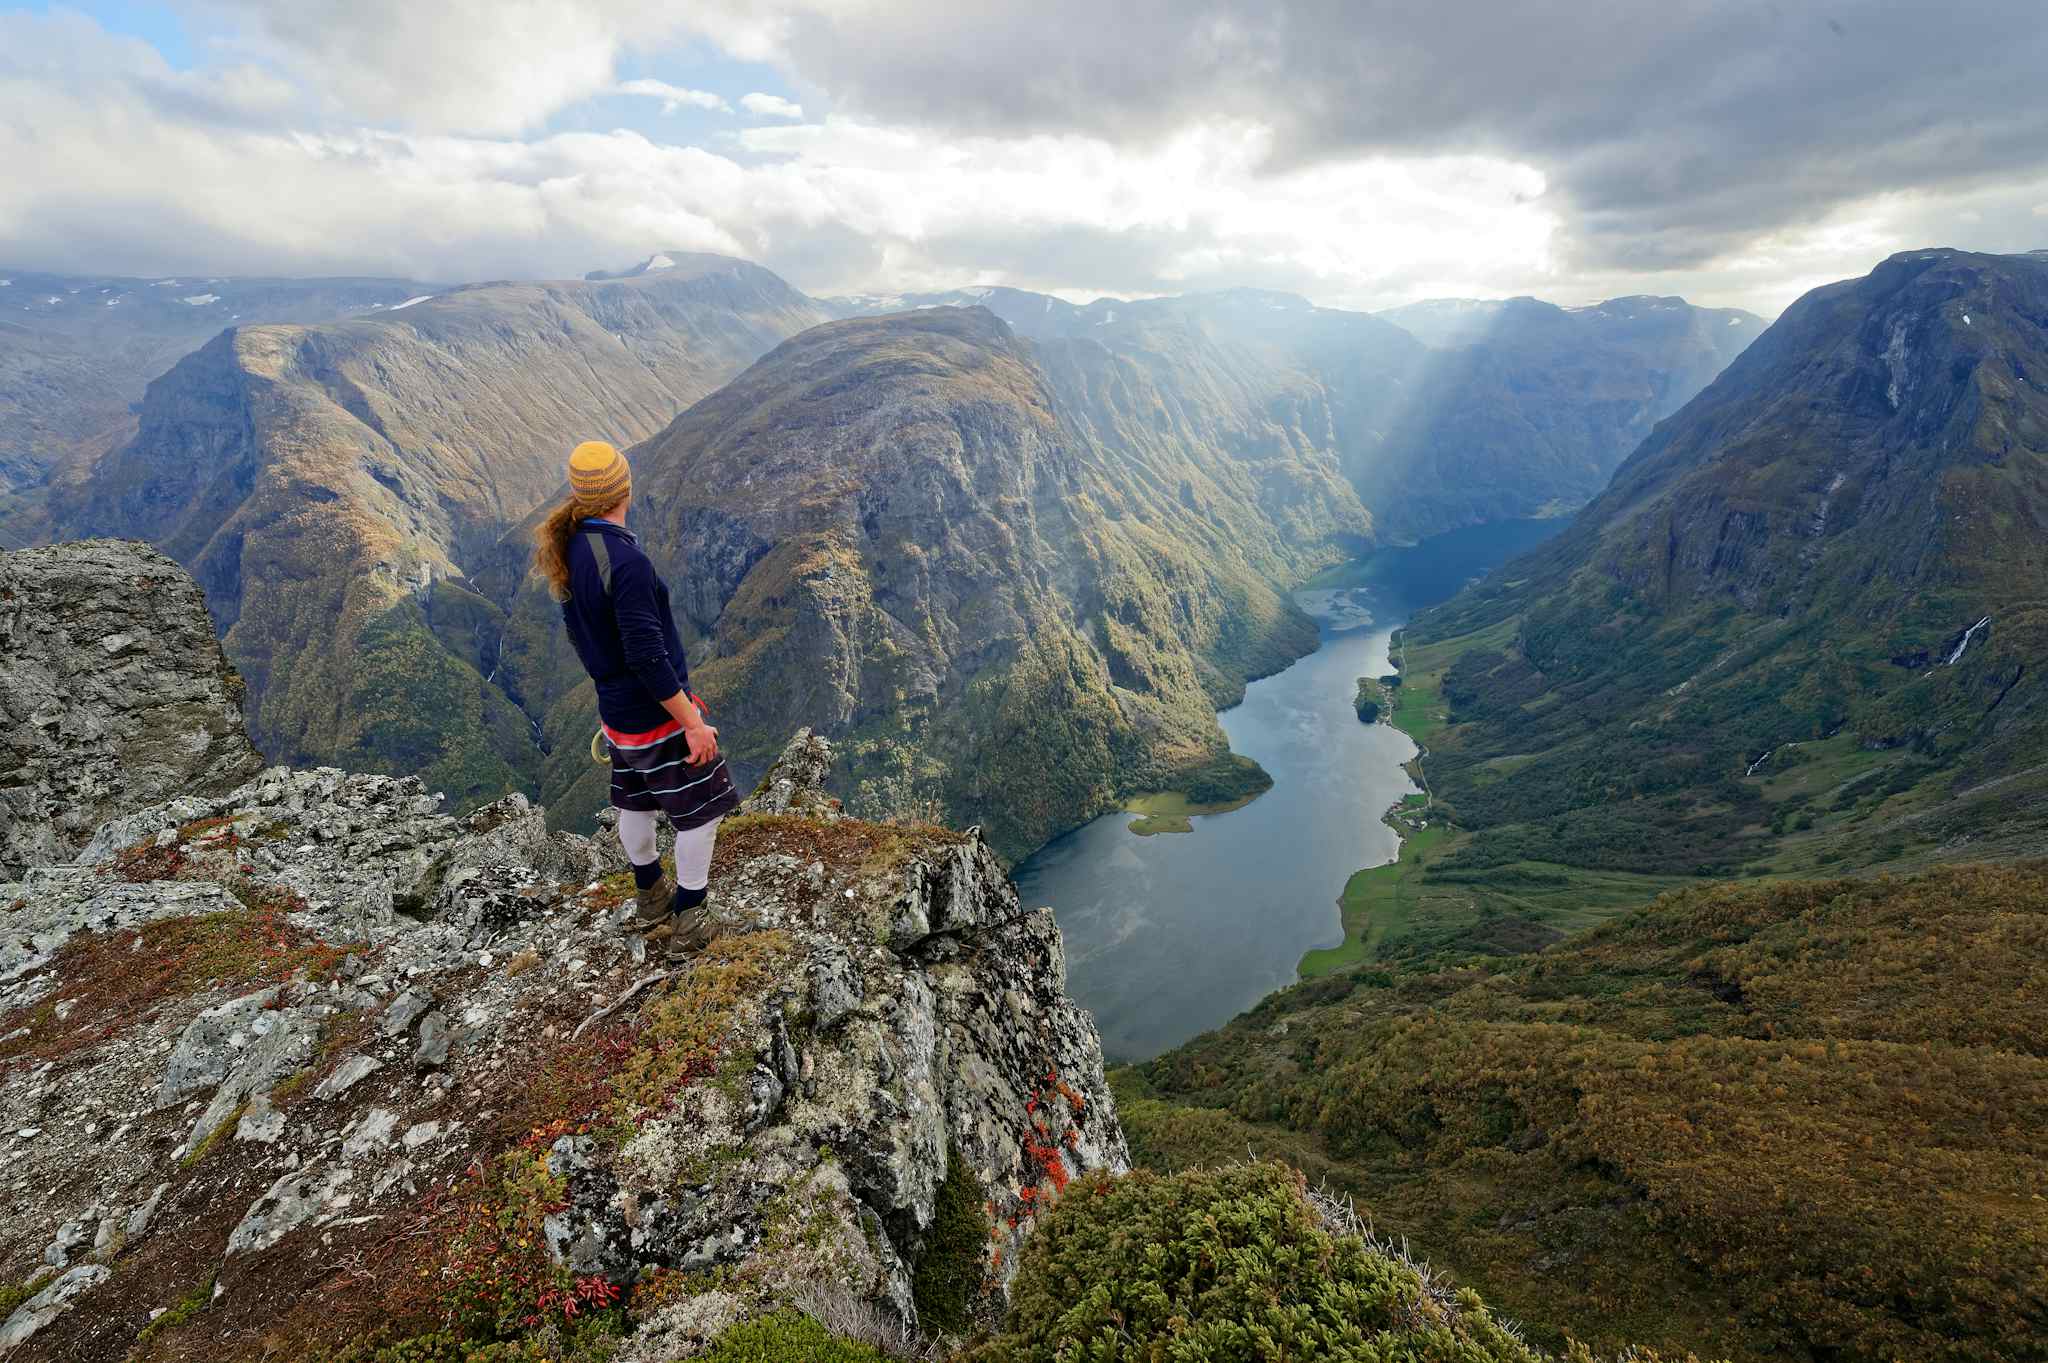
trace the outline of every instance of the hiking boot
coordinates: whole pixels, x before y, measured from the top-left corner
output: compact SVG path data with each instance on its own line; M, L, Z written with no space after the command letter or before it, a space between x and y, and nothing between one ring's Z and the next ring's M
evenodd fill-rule
M654 885L636 891L636 909L626 922L628 930L639 934L652 943L672 933L674 901L677 887L673 877L665 871Z
M672 966L686 963L723 933L723 927L711 918L707 905L702 904L675 917L673 929L668 937L665 954L666 962Z

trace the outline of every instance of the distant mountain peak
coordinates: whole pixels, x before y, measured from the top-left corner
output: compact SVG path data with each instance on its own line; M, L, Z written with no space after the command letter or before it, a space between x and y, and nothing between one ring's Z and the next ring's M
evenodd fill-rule
M592 270L584 276L586 281L597 282L665 274L692 276L747 263L738 258L712 253L665 249L656 251L633 266L617 270Z

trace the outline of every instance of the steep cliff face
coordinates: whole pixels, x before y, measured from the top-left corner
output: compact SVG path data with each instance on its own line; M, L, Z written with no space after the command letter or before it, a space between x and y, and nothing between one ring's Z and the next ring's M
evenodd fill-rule
M1132 792L1203 780L1243 787L1254 775L1228 756L1213 711L1237 697L1246 678L1276 669L1313 646L1316 633L1275 584L1336 556L1339 538L1364 534L1367 522L1332 464L1238 455L1207 445L1194 453L1169 436L1143 444L1099 419L1140 390L1114 359L1047 358L984 310L936 309L820 327L793 339L632 453L636 471L635 529L672 584L685 631L699 639L692 673L740 763L757 771L794 715L815 722L842 746L841 791L861 811L931 808L987 828L996 848L1011 857ZM527 582L500 674L531 710L545 710L561 757L545 789L571 813L602 802L601 772L582 753L592 714L551 603ZM1059 380L1085 363L1125 395L1075 402ZM516 537L506 559L507 578L525 567Z
M542 1333L629 1296L622 1360L686 1356L731 1322L795 1302L917 1326L923 1273L1002 1288L1045 1185L1126 1160L1091 1021L1065 997L1060 938L1048 911L1025 912L988 848L972 833L844 820L816 788L831 751L800 734L746 816L729 821L719 840L713 906L727 934L684 969L653 969L619 926L631 890L615 842L552 832L521 796L451 819L417 780L274 768L224 797L185 796L108 823L63 877L0 890L13 907L0 957L0 1113L15 1137L6 1178L15 1210L0 1227L0 1276L37 1289L0 1327L15 1357L91 1360L125 1356L166 1306L180 1357L296 1356L392 1325ZM965 1206L978 1224L963 1250L956 1220Z
M178 566L144 544L90 541L0 554L0 807L0 875L69 859L100 824L115 814L188 790L215 791L237 784L262 765L243 730L240 682L223 659L198 591Z
M558 485L564 449L595 435L625 443L650 433L780 339L820 318L809 302L766 271L722 257L687 257L661 274L606 283L508 284L463 288L357 321L310 327L246 327L226 332L151 386L137 437L98 463L86 494L63 513L67 531L147 537L193 571L225 633L226 651L249 682L252 733L264 751L289 760L337 760L357 769L414 772L462 797L528 785L539 758L527 721L486 680L494 619L461 584L471 560Z

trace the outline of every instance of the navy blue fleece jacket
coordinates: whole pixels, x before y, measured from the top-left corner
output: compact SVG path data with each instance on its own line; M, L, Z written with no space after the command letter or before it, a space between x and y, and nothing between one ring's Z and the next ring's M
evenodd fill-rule
M657 729L671 718L660 702L687 688L687 668L681 640L673 618L669 592L631 532L612 522L587 519L569 547L570 597L561 604L566 629L584 667L595 683L600 716L605 724L621 732L636 733ZM606 591L589 533L602 534L611 567L610 591Z

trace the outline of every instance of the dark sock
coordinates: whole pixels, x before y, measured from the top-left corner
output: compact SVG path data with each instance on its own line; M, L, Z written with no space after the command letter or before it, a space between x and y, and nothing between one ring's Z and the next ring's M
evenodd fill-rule
M658 860L644 865L633 864L632 869L637 889L644 889L654 886L660 879L662 872L662 863Z
M708 887L702 887L692 890L678 887L674 901L674 912L683 913L690 911L702 905L708 897Z

